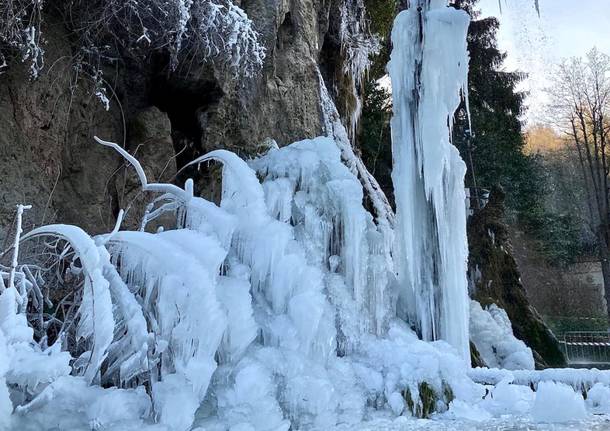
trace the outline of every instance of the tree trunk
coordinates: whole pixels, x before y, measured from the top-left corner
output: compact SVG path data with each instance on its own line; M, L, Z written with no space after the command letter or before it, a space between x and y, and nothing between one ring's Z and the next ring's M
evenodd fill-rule
M603 279L604 289L604 295L606 303L607 315L608 313L609 330L610 332L610 251L607 242L607 235L600 234L599 243L600 256Z

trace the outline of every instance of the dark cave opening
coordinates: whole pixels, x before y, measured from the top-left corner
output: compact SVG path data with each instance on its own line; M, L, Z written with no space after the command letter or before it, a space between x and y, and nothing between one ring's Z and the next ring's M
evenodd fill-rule
M293 43L295 39L296 35L296 29L290 12L287 12L284 17L284 19L278 31L277 39L276 44L277 49L282 50L287 46Z
M179 170L187 164L204 153L202 144L206 129L205 124L213 112L214 108L223 96L223 92L215 80L202 77L196 80L164 74L160 74L153 77L149 95L151 104L167 114L171 123L173 144L176 155L176 163ZM198 179L197 167L190 167L179 172L177 179L178 183L182 183L189 178Z

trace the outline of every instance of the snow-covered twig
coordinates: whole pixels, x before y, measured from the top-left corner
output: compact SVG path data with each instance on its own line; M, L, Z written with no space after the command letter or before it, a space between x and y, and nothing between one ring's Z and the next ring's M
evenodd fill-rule
M113 236L117 234L119 231L124 218L125 211L121 208L117 217L114 228L110 233L103 235L98 236L96 239L96 243L99 247L99 245L104 245L111 240Z
M118 145L118 144L103 140L95 136L94 138L99 144L113 148L116 151L128 161L134 168L142 187L142 191L148 191L153 192L164 193L172 195L184 202L188 201L189 197L185 190L172 184L160 183L148 183L146 175L139 161Z
M16 224L16 228L13 249L12 261L10 269L8 284L8 288L15 288L15 276L18 263L19 247L22 232L22 223L23 211L31 209L31 205L18 205L17 207ZM0 287L4 287L3 285Z
M54 5L69 19L66 23L76 40L74 63L76 68L85 68L95 83L95 94L108 108L109 100L105 91L107 85L100 85L102 63L124 55L132 55L139 58L148 56L157 51L163 51L169 54L170 69L175 70L184 59L193 59L197 61L210 61L238 75L249 77L257 73L262 67L266 48L259 42L259 35L246 13L231 0L158 0L136 1L110 0L93 1L87 0L75 0ZM44 66L44 55L42 31L43 17L47 2L40 0L10 0L0 2L0 69L6 66L6 58L16 51L23 62L29 61L32 78L37 78Z

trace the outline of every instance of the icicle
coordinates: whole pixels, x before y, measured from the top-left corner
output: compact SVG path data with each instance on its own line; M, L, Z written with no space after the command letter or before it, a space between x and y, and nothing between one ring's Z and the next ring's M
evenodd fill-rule
M392 81L393 105L392 134L394 161L393 179L397 206L397 266L401 291L401 310L418 328L425 340L444 339L458 349L465 359L469 354L468 325L468 305L466 271L467 247L464 205L465 197L463 182L465 167L457 151L450 143L450 123L454 112L460 102L460 92L466 85L468 66L466 40L469 18L465 12L446 7L446 2L436 1L431 4L420 0L397 16L392 34L394 48L388 68Z
M318 78L320 86L320 93L324 126L327 136L332 137L341 151L342 158L349 169L358 176L368 196L371 200L375 209L375 213L377 218L377 222L381 225L387 224L390 229L394 224L394 213L383 191L376 180L370 173L360 158L355 154L347 133L342 123L335 105L327 89L323 77L318 69Z
M122 276L136 291L149 327L154 331L154 358L157 365L151 372L153 403L160 422L178 430L186 429L185 424L190 427L195 411L204 398L213 373L217 365L214 359L227 325L226 316L216 297L216 277L226 252L208 237L194 231L175 231L153 235L142 232L118 232L110 242L112 255L120 264ZM180 414L176 416L174 408L177 399L181 401Z
M108 365L104 373L104 380L113 382L118 386L123 386L142 374L149 371L148 354L153 335L148 332L146 321L141 306L110 262L109 257L102 273L109 283L111 296L115 305L115 322L120 334L125 332L125 336L115 341L109 346Z

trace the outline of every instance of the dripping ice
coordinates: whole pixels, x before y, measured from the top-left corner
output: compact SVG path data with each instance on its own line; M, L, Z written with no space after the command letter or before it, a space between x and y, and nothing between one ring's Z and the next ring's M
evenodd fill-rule
M466 12L444 7L445 1L422 2L398 15L392 32L393 50L388 68L391 77L394 115L391 123L394 166L392 176L396 200L396 239L397 267L400 290L399 314L415 324L424 340L444 339L454 346L464 358L469 357L468 317L469 305L466 280L467 250L464 180L465 165L450 141L450 126L453 114L459 105L461 94L466 94L468 63L466 36L469 24L469 17Z

